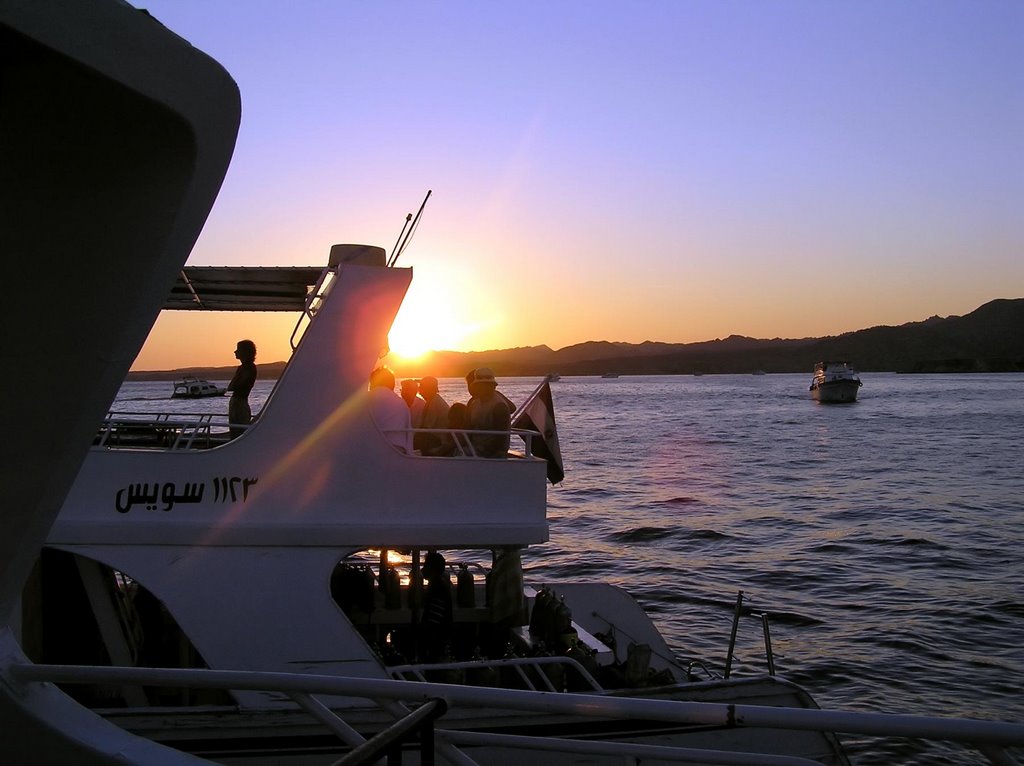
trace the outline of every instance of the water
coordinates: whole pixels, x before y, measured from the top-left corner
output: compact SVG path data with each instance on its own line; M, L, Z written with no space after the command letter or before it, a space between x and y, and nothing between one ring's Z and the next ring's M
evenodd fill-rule
M810 400L807 375L564 378L552 386L566 471L565 483L549 490L550 544L529 548L524 557L528 579L536 584L594 577L625 587L643 604L679 657L703 659L722 672L737 590L753 610L768 612L778 673L807 687L821 707L1024 722L1024 375L866 375L857 404L824 406ZM856 764L983 762L955 748L843 738ZM740 674L765 670L760 621L742 620L733 672ZM170 383L131 383L121 391L119 409L150 397L169 405ZM539 381L507 378L500 390L520 402ZM184 411L226 411L226 399L172 403ZM445 380L440 388L449 402L466 399L463 381ZM262 380L251 397L257 411L273 384Z

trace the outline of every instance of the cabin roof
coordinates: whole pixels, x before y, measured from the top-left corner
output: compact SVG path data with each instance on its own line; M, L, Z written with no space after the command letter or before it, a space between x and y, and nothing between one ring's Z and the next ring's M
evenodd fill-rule
M309 293L324 271L324 267L188 266L184 266L180 273L163 308L167 310L256 311L304 311Z

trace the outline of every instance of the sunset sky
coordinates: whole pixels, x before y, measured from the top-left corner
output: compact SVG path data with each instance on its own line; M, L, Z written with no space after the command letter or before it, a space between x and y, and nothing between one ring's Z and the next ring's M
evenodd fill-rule
M1024 4L1018 0L807 2L638 1L398 2L135 0L162 23L222 63L240 85L243 109L238 145L222 191L189 262L198 265L322 265L332 243L357 242L392 248L407 213L415 213L428 189L433 191L417 233L398 265L414 266L415 279L392 338L392 347L472 350L546 344L556 349L587 340L692 342L739 334L765 338L814 336L969 312L990 299L1024 297ZM163 315L133 368L156 369L232 364L235 340L255 339L262 363L286 359L294 316L201 314Z

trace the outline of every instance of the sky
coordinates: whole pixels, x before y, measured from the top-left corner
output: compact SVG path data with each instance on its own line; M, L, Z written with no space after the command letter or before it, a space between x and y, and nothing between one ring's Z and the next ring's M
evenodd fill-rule
M323 265L333 243L378 244L390 252L406 219L432 190L418 229L397 265L414 267L413 285L390 337L393 350L481 350L545 344L555 349L590 340L696 342L737 334L763 338L824 336L870 327L967 313L991 299L1024 297L1024 4L1016 0L843 1L567 0L392 2L134 0L162 23L223 64L241 90L242 117L237 146L222 190L188 263L196 265ZM251 336L264 363L287 359L292 315L163 314L133 369L234 364L234 341Z

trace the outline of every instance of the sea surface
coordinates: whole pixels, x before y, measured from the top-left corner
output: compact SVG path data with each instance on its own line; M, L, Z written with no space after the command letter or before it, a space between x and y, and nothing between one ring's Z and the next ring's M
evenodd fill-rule
M737 676L766 670L762 622L748 613L768 613L777 673L806 687L822 708L1024 722L1024 375L922 375L864 374L858 403L821 405L808 396L809 375L748 375L573 377L551 383L566 474L564 482L548 491L551 540L524 553L528 581L536 585L592 578L623 586L649 611L678 657L701 660L723 673L737 593L742 591L746 616L741 620L732 672ZM847 736L842 738L855 764L970 764L987 762L954 746L886 741ZM171 383L125 383L116 409L172 405L182 411L226 411L226 399L170 402ZM539 379L501 379L501 390L518 403L539 383ZM445 379L440 387L448 402L467 400L463 381ZM260 381L251 398L256 412L265 400L274 382Z

